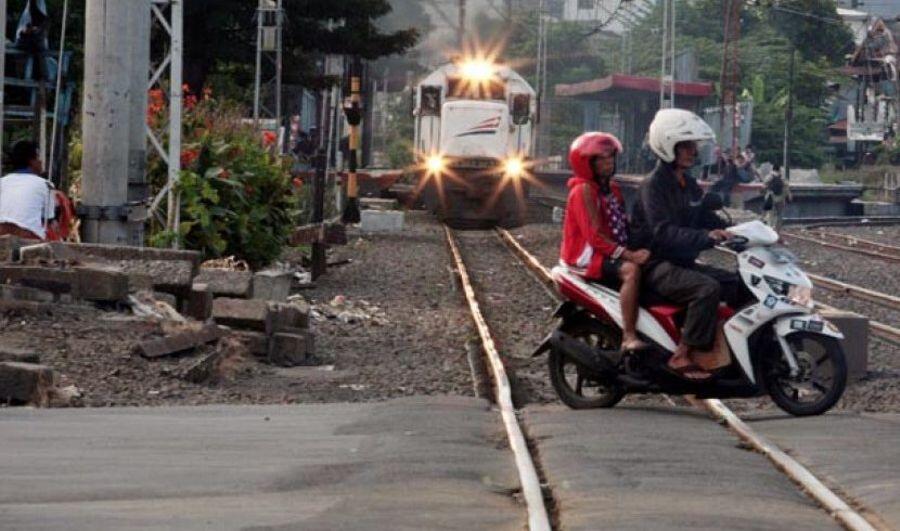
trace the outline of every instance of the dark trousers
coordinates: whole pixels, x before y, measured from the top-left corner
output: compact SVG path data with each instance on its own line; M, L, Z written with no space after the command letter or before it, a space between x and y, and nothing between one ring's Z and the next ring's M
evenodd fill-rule
M645 268L642 279L642 286L660 298L670 303L686 307L685 323L683 327L682 342L691 347L703 350L710 349L715 340L717 308L721 300L736 310L749 300L751 295L741 283L740 279L736 273L704 265L679 266L667 261L661 261Z

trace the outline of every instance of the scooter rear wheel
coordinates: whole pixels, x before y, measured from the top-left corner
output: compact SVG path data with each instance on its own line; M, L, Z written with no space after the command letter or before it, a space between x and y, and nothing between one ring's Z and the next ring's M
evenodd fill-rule
M606 379L582 366L561 352L551 348L549 355L549 369L551 382L561 401L572 409L610 408L616 405L626 394L622 386L615 382ZM577 330L569 330L568 332L593 346L608 349L617 348L620 343L619 334L593 322L594 326L581 327Z
M764 362L763 369L764 382L768 393L777 406L791 415L800 416L820 415L833 407L841 397L845 389L848 375L845 357L840 342L832 337L798 331L786 338L798 362L801 373L794 377L790 377L790 370L783 356L779 355Z

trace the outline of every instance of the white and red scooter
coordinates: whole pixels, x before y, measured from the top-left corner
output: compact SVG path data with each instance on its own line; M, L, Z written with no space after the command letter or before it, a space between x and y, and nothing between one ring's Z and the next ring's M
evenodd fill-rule
M567 301L554 313L562 321L536 351L535 356L548 352L552 384L563 402L573 408L612 407L628 393L664 393L674 395L692 394L700 398L733 398L769 395L780 408L793 415L817 415L828 410L839 400L846 386L847 368L841 342L843 333L812 310L812 282L795 264L795 257L787 250L777 246L778 233L758 220L728 228L734 236L721 245L737 252L739 276L758 302L737 310L721 305L716 318L725 331L717 342L722 353L720 367L711 378L695 381L679 377L666 370L666 365L679 341L684 308L662 304L640 308L637 326L639 335L651 345L649 349L624 353L620 352L622 319L618 294L615 290L586 280L565 266L557 266L551 271L558 290Z

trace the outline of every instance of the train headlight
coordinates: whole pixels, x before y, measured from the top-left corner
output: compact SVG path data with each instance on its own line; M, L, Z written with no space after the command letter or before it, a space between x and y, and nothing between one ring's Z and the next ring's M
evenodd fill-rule
M522 159L513 157L506 160L504 167L504 173L508 176L515 178L521 177L525 172L525 165Z
M465 62L460 65L460 72L465 79L476 82L485 81L491 78L495 75L495 69L494 65L487 61L483 60L472 59Z
M444 171L446 165L443 157L439 155L431 155L426 159L425 164L426 170L431 174L438 174Z

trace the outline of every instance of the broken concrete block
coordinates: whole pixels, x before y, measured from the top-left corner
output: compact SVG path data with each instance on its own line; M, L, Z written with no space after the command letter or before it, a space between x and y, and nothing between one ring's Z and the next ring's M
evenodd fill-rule
M842 344L847 364L849 381L854 381L865 376L868 368L869 324L868 318L852 312L840 310L822 310L821 314L823 318L829 321L839 328L844 336Z
M75 268L77 275L77 288L73 290L72 295L76 298L98 301L117 301L126 299L129 293L128 276L122 272L103 269L87 268Z
M387 211L363 210L361 213L361 220L360 229L365 232L399 232L403 230L404 224L404 212L399 210Z
M280 303L270 305L272 315L270 321L270 327L266 329L270 335L274 333L283 331L287 329L307 329L309 326L309 317L310 309L309 305L301 301L296 301L289 303Z
M0 286L0 299L7 300L15 300L39 302L53 302L57 299L55 294L51 292L35 288L30 288L25 286L9 285L5 284Z
M23 240L15 236L9 235L0 236L0 263L5 262L12 262L17 258L18 250L21 247Z
M360 199L360 204L361 208L366 209L386 211L389 210L396 210L399 206L397 200L392 198L373 198L365 197Z
M252 295L254 299L277 301L285 301L289 295L293 280L293 273L288 271L276 270L265 270L257 272L253 275L252 288Z
M53 371L49 367L37 364L16 362L0 362L0 402L16 404L28 404L38 406L46 406L49 402L51 392L55 384L55 377Z
M40 355L31 350L0 345L0 362L10 362L31 363L36 364L40 362Z
M266 333L241 330L235 330L231 332L231 336L237 339L244 345L248 352L256 356L264 357L268 355L269 337Z
M228 297L247 298L251 295L253 273L246 271L234 271L223 269L201 269L199 274L194 280L195 283L207 284L208 288L215 297Z
M194 283L185 303L184 314L199 321L206 321L211 317L214 297L212 292L209 289L208 285L201 283Z
M22 245L19 250L19 261L25 263L38 263L56 260L61 261L83 261L84 257L76 249L61 242L43 242L39 243Z
M236 328L263 331L271 330L272 313L268 301L248 299L240 299L219 297L214 299L213 304L212 316L216 323Z
M187 351L218 340L225 335L225 331L216 325L208 324L197 330L189 330L157 339L140 342L137 348L138 353L143 357L152 359Z
M312 335L308 333L304 334L296 334L276 333L270 337L268 360L271 364L279 366L288 367L310 364L312 353Z

